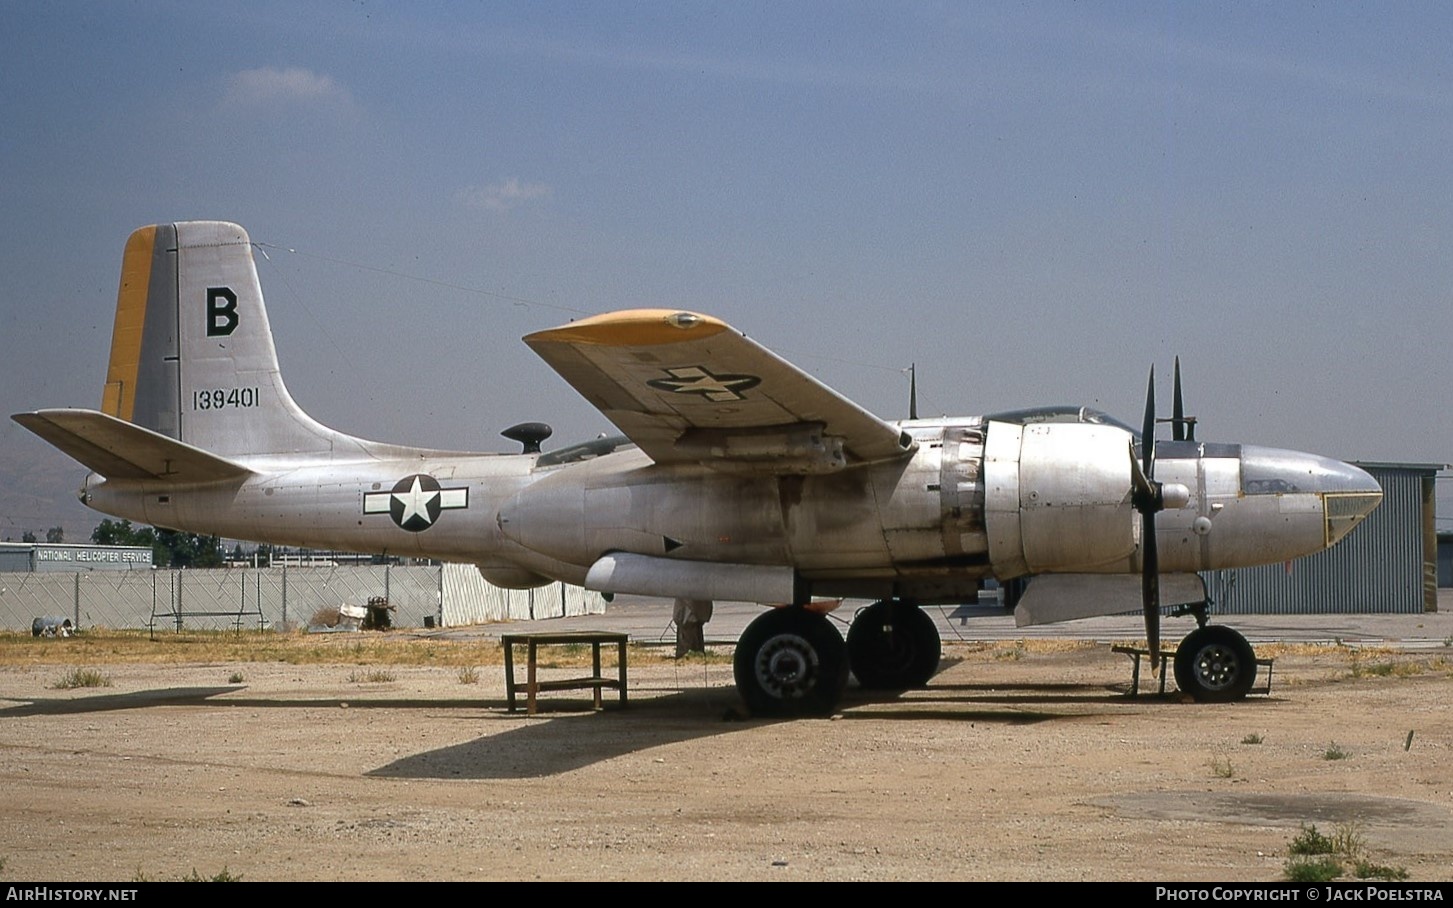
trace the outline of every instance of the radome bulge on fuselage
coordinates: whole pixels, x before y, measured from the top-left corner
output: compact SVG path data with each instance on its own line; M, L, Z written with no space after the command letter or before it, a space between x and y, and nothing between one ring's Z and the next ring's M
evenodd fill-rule
M239 226L217 222L184 222L138 229L127 243L102 408L21 413L13 418L92 469L81 498L97 510L150 524L281 544L427 556L476 564L493 583L520 588L558 579L599 590L693 601L729 599L801 606L814 596L880 598L866 630L850 629L845 654L837 631L792 608L760 618L738 648L737 679L750 706L762 712L819 711L836 703L848 672L889 685L925 682L937 663L938 636L914 605L971 599L986 579L1033 575L1140 576L1152 641L1162 586L1204 570L1287 560L1332 546L1375 507L1382 492L1363 470L1312 454L1186 439L1154 443L1153 399L1140 434L1093 411L1057 409L968 418L881 420L715 318L679 310L633 310L597 316L527 336L524 341L625 434L540 454L537 436L522 455L425 450L358 439L321 426L295 405L281 378L248 236ZM1036 584L1045 591L1020 617L1045 622L1136 607L1121 594L1055 601L1052 583Z

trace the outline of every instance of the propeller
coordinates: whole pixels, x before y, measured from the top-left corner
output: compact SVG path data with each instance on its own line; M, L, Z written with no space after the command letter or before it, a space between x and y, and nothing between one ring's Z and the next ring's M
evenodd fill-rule
M918 419L916 379L916 363L910 365L910 409L909 418L914 420Z
M1173 440L1180 441L1195 441L1195 417L1186 417L1184 411L1180 365L1178 355L1174 362L1173 416L1172 420L1173 432Z
M1158 670L1160 609L1159 605L1158 553L1155 529L1155 514L1163 508L1162 487L1154 481L1155 386L1153 365L1148 385L1142 430L1142 462L1134 478L1136 486L1131 500L1142 518L1142 595L1148 647L1151 654L1152 673Z
M1137 463L1132 453L1132 504L1142 517L1142 595L1148 648L1151 653L1152 672L1159 670L1160 607L1158 550L1154 516L1164 509L1183 507L1190 499L1189 489L1178 483L1162 483L1155 480L1155 380L1153 366L1149 377L1142 428L1141 460ZM1173 422L1176 440L1182 440L1183 428L1188 423L1184 415L1177 357L1174 397L1175 418Z

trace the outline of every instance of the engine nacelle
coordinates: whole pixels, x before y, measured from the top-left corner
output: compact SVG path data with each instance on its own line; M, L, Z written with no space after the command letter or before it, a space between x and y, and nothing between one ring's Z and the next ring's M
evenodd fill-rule
M1119 427L1082 423L1039 423L1023 425L993 421L987 427L984 458L985 514L990 559L997 576L1011 577L1034 573L1088 571L1129 560L1138 546L1137 516L1131 501L1132 479L1131 435Z

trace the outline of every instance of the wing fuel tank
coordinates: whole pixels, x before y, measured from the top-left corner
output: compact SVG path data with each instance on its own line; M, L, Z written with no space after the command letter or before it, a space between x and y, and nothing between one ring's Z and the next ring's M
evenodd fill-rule
M612 553L599 558L588 571L585 588L595 591L672 598L693 598L787 604L795 601L795 572L788 567L685 561L627 553Z

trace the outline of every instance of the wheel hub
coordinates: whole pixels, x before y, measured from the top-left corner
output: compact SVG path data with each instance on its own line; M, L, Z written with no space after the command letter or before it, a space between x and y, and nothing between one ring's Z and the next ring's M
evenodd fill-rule
M1221 690L1230 686L1238 678L1239 664L1236 654L1229 648L1218 644L1204 647L1197 653L1195 666L1198 678L1203 686L1211 690Z
M794 634L780 634L767 642L759 651L756 662L757 676L763 688L774 695L785 699L800 696L814 685L819 666L816 650L805 638Z

